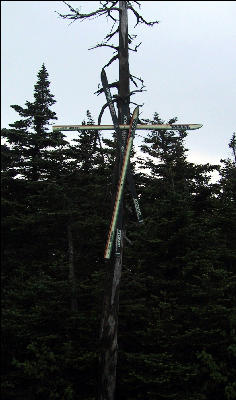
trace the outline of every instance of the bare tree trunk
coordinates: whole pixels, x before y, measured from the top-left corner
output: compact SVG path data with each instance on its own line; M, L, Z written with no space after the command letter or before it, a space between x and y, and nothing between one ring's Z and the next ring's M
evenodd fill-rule
M68 248L69 268L69 276L68 276L71 288L71 311L73 312L77 312L78 310L78 306L76 290L76 278L75 274L74 255L74 245L73 241L72 230L71 222L70 220L67 227L68 243Z
M120 101L119 104L119 119L122 120L122 112L121 108L124 103L129 112L129 97L130 91L129 80L130 76L129 67L128 41L128 22L127 1L119 1L119 8L122 10L120 14L119 35L119 88L118 93Z
M115 396L116 380L116 371L118 351L117 339L118 321L119 299L119 289L121 276L122 262L122 254L120 258L116 258L113 271L108 270L105 286L104 302L103 307L103 314L101 323L100 340L101 351L100 356L100 372L99 393L98 400L114 400ZM111 267L111 263L109 263L109 270Z
M121 235L121 255L109 262L105 290L100 336L100 343L101 347L99 371L99 389L98 400L115 400L116 378L116 372L118 353L118 344L117 340L118 324L119 298L119 292L122 268L123 245L124 231L122 228ZM126 123L130 121L129 100L129 72L128 49L128 24L127 1L119 1L120 12L119 27L119 91L118 113L119 123ZM118 181L121 164L118 160L120 156L120 151L117 146L117 171L116 176ZM123 219L123 205L121 205L120 215ZM112 266L112 261L115 264Z

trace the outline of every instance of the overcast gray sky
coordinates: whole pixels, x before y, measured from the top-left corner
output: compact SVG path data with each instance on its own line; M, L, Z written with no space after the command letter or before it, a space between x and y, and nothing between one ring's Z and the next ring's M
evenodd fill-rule
M189 159L194 162L219 163L221 158L230 157L228 143L236 129L236 1L141 1L141 12L147 20L158 20L159 24L151 28L143 26L133 29L135 20L129 15L129 31L138 35L136 43L142 42L138 53L130 53L130 65L131 73L144 79L147 91L132 100L143 104L141 118L152 118L154 112L158 112L161 118L166 121L177 115L179 123L203 123L203 129L190 132L185 144L189 150ZM25 101L33 99L33 91L39 70L44 62L51 82L51 90L57 102L54 108L58 117L57 124L80 124L86 116L86 109L90 110L95 121L104 102L104 95L94 95L100 80L100 73L103 66L112 56L112 49L87 50L101 41L112 25L104 17L81 23L63 20L54 12L68 13L68 7L61 1L2 1L2 127L7 127L11 123L18 119L18 114L10 108L11 104L24 105ZM81 11L89 12L100 4L96 1L71 1L72 7L81 7ZM112 67L107 69L109 83L118 79L118 63L113 63ZM112 123L107 110L101 123Z

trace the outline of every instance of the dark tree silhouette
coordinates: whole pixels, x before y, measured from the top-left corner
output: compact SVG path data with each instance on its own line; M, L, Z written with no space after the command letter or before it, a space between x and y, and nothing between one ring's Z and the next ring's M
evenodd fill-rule
M100 7L92 12L85 14L76 9L66 2L64 2L69 9L69 13L65 14L58 14L63 18L73 21L82 21L104 16L109 18L112 22L112 26L111 30L105 37L102 42L91 48L106 47L112 49L114 54L103 68L108 68L114 61L119 60L119 80L110 84L109 86L118 90L118 92L114 97L114 103L116 103L118 110L118 118L119 124L130 122L130 97L136 93L144 91L144 83L142 79L130 74L129 63L129 51L136 51L141 43L131 47L137 35L130 35L128 31L128 11L132 12L136 18L136 26L140 24L152 26L159 21L149 22L145 20L136 8L141 6L138 1L100 1ZM109 262L107 275L106 286L104 293L104 303L101 322L100 341L101 349L100 353L99 374L99 392L98 396L99 400L114 400L116 381L116 371L118 347L117 342L118 315L119 303L119 291L122 267L123 243L124 236L123 207L121 206L120 214L121 228L121 255L117 258L112 257L111 263ZM115 171L114 175L117 183L121 166L120 152L117 144ZM117 34L119 37L119 42L118 47L111 42ZM109 104L104 104L98 119L100 123L103 112ZM135 89L130 92L130 81L135 85ZM95 92L98 95L102 93L102 88ZM115 191L114 189L113 200Z

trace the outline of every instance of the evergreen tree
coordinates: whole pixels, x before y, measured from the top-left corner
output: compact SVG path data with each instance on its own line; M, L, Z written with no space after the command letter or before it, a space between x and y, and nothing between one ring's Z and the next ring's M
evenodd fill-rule
M7 398L7 393L13 393L18 390L22 377L12 367L14 357L23 360L27 345L36 338L36 332L39 328L35 321L45 308L46 296L37 314L35 308L37 303L36 292L40 296L40 287L43 293L50 291L50 277L54 272L50 265L55 265L55 255L62 252L57 252L58 245L55 239L55 231L56 225L43 210L45 209L44 196L48 186L48 179L59 175L62 157L62 146L66 144L61 133L49 133L48 125L57 118L55 113L49 108L55 103L54 96L50 93L48 75L44 64L38 74L38 79L35 86L33 102L26 101L25 108L17 105L11 107L20 114L21 119L10 125L12 129L2 129L3 142L2 149L2 241L3 251L2 255L3 307L3 355L5 359L4 370L6 377L3 381L4 394ZM58 256L57 263L61 263L62 259ZM29 391L24 398L30 397ZM34 331L35 324L37 327Z
M73 144L62 147L65 143L62 135L40 130L39 126L34 130L29 127L23 132L18 129L3 131L7 142L2 146L3 216L3 293L3 353L4 361L2 390L6 399L19 398L39 399L44 398L59 398L72 399L76 392L84 396L94 392L94 384L98 325L97 321L99 301L98 296L100 279L96 277L96 269L100 270L103 251L103 237L108 221L102 221L106 218L107 172L110 168L104 161L99 139L94 131L80 132ZM31 157L36 144L39 149L38 158ZM87 116L89 124L94 123L88 111ZM37 118L33 114L32 106L32 121Z
M25 107L14 105L10 106L20 115L21 119L9 125L12 129L2 129L2 135L7 141L11 148L12 162L11 169L15 170L22 177L24 177L30 181L38 181L46 178L49 169L53 170L53 165L48 166L48 163L57 163L56 160L52 161L48 160L50 150L58 148L66 143L63 139L63 135L59 132L50 132L48 127L52 121L57 120L56 113L50 109L55 103L54 96L50 91L50 83L48 79L48 73L44 64L43 64L37 76L38 79L34 87L34 102L26 101Z
M98 350L98 334L104 283L107 279L103 261L104 240L110 216L111 176L114 172L115 144L110 140L100 141L97 131L81 131L71 145L65 142L62 135L48 132L47 126L56 116L46 108L54 101L47 85L44 117L39 113L43 90L40 82L48 82L44 65L38 76L39 80L35 88L35 103L26 102L26 108L17 108L22 119L11 125L13 129L3 131L6 142L2 146L2 241L3 326L2 345L3 367L2 392L5 400L19 399L39 400L44 399L91 400L96 398L96 377ZM119 353L117 395L119 399L231 400L235 398L235 255L235 160L222 160L222 167L210 165L195 165L187 161L184 140L187 132L159 131L149 133L142 146L144 157L140 157L140 165L145 168L145 173L138 172L131 166L139 189L141 206L145 217L145 224L138 228L128 192L126 193L129 236L123 262L123 280L120 299ZM210 173L217 168L222 176L217 184L210 183ZM229 144L235 159L235 134ZM85 123L94 124L91 115L88 111ZM153 123L164 123L156 112Z
M58 176L61 168L62 160L62 146L66 144L61 133L53 133L49 132L48 126L53 120L57 119L55 112L51 111L50 107L55 103L54 97L50 92L47 70L43 64L37 76L38 80L34 88L34 102L27 101L24 108L15 104L11 107L23 118L10 125L13 129L3 129L2 134L6 142L3 146L2 180L3 212L8 223L8 233L10 220L14 225L14 235L19 235L16 245L18 248L21 261L26 260L25 257L37 255L39 259L43 259L47 253L47 245L44 241L44 229L49 226L46 216L42 214L41 210L43 206L41 201L43 193L47 186L45 182L48 177ZM11 243L10 237L6 243Z
M150 175L143 177L141 204L147 217L144 225L140 232L133 225L133 233L130 238L133 242L124 261L124 280L120 306L121 366L119 372L121 381L129 382L128 386L119 387L120 397L126 392L129 399L199 399L231 399L234 392L231 364L234 350L234 342L232 335L234 322L232 305L235 297L232 292L233 283L231 274L223 262L222 251L225 246L222 242L225 232L219 228L219 204L217 185L210 184L210 171L220 167L207 164L198 166L186 161L184 143L185 133L159 131L150 133L143 148L150 158L141 162L150 170ZM162 123L157 114L153 117L155 123Z

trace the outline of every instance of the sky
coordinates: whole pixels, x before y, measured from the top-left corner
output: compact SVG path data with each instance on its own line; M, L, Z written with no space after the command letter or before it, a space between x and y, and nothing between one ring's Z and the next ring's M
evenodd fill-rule
M147 90L131 99L142 105L141 118L151 118L156 111L162 120L167 121L171 118L178 117L177 123L199 123L204 125L201 129L190 132L186 140L189 162L219 164L220 160L232 156L228 144L236 127L236 23L236 1L141 1L140 12L147 21L159 20L158 24L151 27L140 25L134 29L135 19L129 11L129 33L137 35L135 44L142 43L137 52L129 52L130 73L143 79ZM86 111L89 109L96 124L102 106L105 102L104 94L98 96L94 94L100 82L101 69L113 55L112 49L99 48L94 50L87 50L101 41L111 28L111 22L104 17L97 18L89 21L72 23L59 17L56 11L64 14L69 12L68 7L61 1L1 1L1 8L1 39L1 71L2 83L1 87L2 103L1 126L7 128L9 123L16 121L19 115L9 106L15 104L24 106L25 102L33 100L33 92L39 70L44 63L49 74L50 88L57 102L53 109L57 114L58 120L55 124L81 124L86 117ZM67 1L74 7L85 13L99 7L99 1ZM106 69L109 83L118 79L118 62ZM111 118L107 109L102 120L102 124L111 124ZM66 133L71 139L75 133ZM111 43L117 45L117 39ZM135 139L138 146L140 139ZM145 131L139 133L144 137Z

